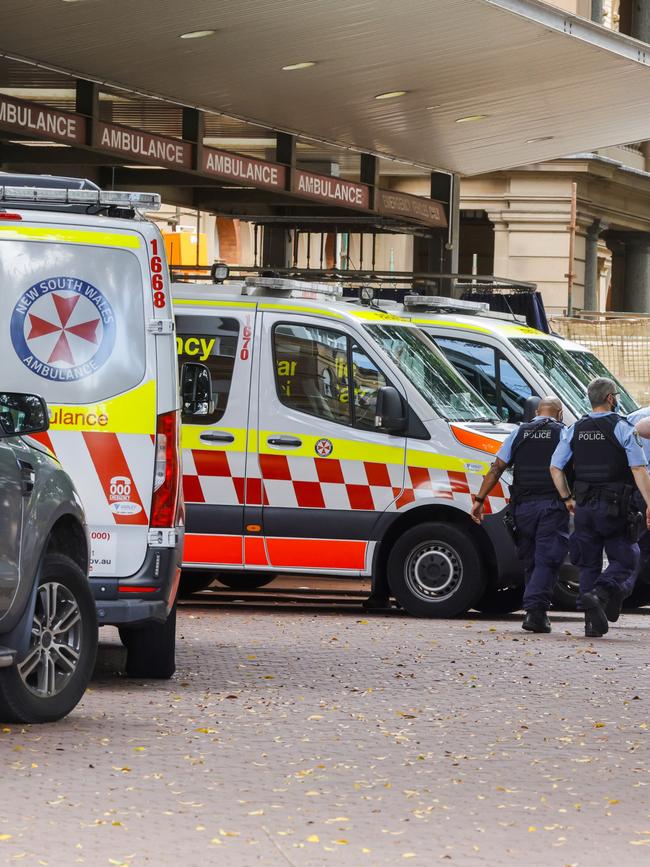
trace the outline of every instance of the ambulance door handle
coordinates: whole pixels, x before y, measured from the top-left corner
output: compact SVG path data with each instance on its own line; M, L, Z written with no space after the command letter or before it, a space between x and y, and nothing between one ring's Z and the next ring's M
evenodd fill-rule
M280 436L276 437L271 437L267 439L268 445L292 448L296 448L302 446L302 441L298 438L286 436Z
M234 442L235 438L233 434L227 432L217 431L207 431L200 434L200 438L202 441L209 442L230 443Z

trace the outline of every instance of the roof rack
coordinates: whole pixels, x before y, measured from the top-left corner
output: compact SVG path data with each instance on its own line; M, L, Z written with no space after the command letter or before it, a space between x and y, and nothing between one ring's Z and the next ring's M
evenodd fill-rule
M32 175L17 175L0 173L0 209L3 204L12 205L25 209L52 210L58 211L62 210L85 213L106 213L110 216L128 216L141 211L158 211L161 205L160 194L152 193L117 191L104 191L87 179Z

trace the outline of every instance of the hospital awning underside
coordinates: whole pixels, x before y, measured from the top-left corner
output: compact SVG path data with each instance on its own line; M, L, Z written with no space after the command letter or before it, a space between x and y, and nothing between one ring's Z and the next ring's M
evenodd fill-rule
M79 0L3 0L0 53L101 82L341 146L430 167L473 175L605 146L650 138L650 112L646 109L650 87L650 55L643 44L534 0L368 0L351 4L348 0L166 0ZM179 39L182 33L213 28L217 33L205 39ZM314 67L288 73L281 67L303 61L315 61ZM406 90L404 97L377 101L377 94Z

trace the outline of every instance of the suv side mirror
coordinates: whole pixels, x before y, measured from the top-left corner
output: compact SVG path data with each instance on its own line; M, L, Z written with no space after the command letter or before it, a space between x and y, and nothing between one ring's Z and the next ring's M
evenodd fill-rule
M49 428L49 412L44 399L37 395L18 393L6 393L0 392L0 437L34 434L45 431Z
M407 425L407 419L404 408L403 400L397 389L392 386L384 386L378 390L377 395L375 425L378 428L392 434L399 434L405 432Z
M526 423L531 421L535 418L538 407L540 403L540 398L537 396L532 396L527 398L524 405L524 409L523 422Z
M188 362L183 364L181 374L182 414L193 416L207 416L212 414L215 408L213 399L211 375L206 365L196 362Z

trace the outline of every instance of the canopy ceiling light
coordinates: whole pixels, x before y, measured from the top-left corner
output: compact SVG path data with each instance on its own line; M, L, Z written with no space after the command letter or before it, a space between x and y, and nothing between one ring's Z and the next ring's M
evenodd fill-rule
M294 63L288 65L282 66L282 71L295 71L302 70L316 66L316 61L302 61Z

